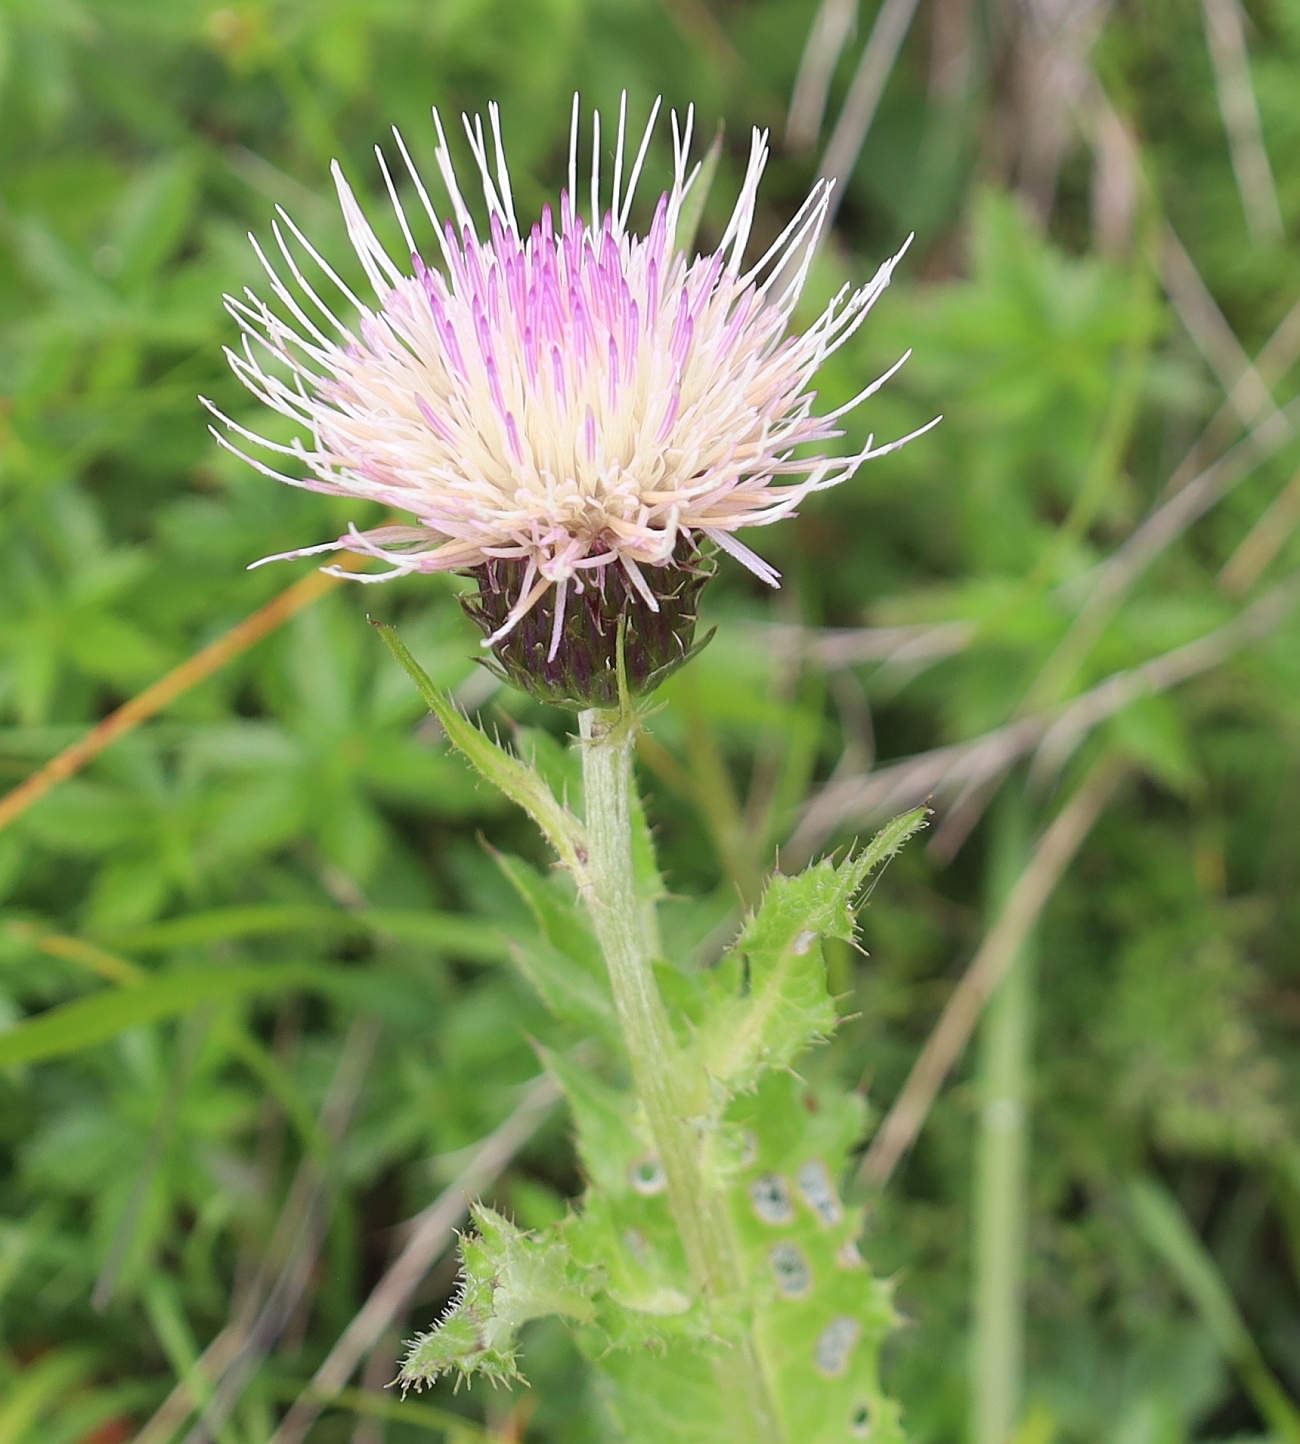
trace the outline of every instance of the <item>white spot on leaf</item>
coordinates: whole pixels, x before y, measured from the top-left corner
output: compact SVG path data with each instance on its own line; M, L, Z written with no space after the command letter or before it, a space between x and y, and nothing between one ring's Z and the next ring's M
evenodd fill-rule
M778 1292L787 1299L801 1298L808 1294L812 1287L812 1273L806 1258L801 1249L791 1243L780 1243L771 1248L769 1255Z
M826 1165L818 1158L802 1164L797 1176L797 1184L801 1196L823 1225L830 1226L839 1222L843 1215L842 1207Z
M814 1352L814 1361L818 1372L830 1378L844 1374L861 1331L860 1321L848 1316L840 1316L831 1320L822 1331L817 1340Z
M773 1225L787 1224L795 1220L794 1208L786 1181L780 1174L767 1174L754 1181L749 1190L750 1196L755 1212L763 1222Z
M666 1175L658 1159L652 1156L636 1161L629 1169L629 1182L636 1192L644 1196L653 1196L664 1192L667 1187Z

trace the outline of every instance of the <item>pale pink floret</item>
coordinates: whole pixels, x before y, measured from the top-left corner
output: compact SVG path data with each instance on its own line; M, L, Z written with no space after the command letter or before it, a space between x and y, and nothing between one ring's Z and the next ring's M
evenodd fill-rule
M336 163L333 172L350 238L379 303L376 311L357 298L282 211L289 233L357 314L353 327L343 325L311 286L278 223L272 231L296 295L253 240L288 322L253 294L226 302L246 335L242 352L227 352L239 379L263 402L308 429L311 442L271 443L216 412L229 431L301 463L307 475L285 476L218 439L268 475L311 490L375 500L416 517L416 525L382 527L281 555L297 557L344 549L382 559L389 571L351 576L364 581L479 566L491 558L520 559L526 579L500 637L552 586L583 588L585 573L618 564L652 608L658 606L642 569L670 565L679 538L708 538L772 586L779 575L734 534L790 515L805 495L843 482L864 461L895 449L912 437L847 456L795 460L795 447L837 437L836 420L883 385L897 365L837 411L814 417L811 383L819 364L854 332L887 284L902 251L856 292L845 288L802 335L785 334L826 210L829 187L820 182L768 254L741 273L768 141L756 130L741 194L717 252L691 260L673 246L678 220L700 166L687 175L691 114L682 134L673 115L674 184L658 201L647 237L630 236L625 226L659 106L652 113L624 190L625 101L620 114L610 206L601 211L598 113L595 117L590 224L576 211L578 110L575 96L567 190L562 193L558 236L549 206L526 237L518 231L495 105L490 107L495 177L481 121L465 125L485 193L490 235L481 240L460 192L437 111L437 161L456 220L442 225L399 134L393 134L440 249L443 272L422 260L382 154L375 149L410 257L410 276L393 263L374 234Z

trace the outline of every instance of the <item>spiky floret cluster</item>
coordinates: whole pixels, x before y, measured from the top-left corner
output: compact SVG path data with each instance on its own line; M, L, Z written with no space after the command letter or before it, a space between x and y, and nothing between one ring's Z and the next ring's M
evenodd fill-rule
M627 222L659 107L656 102L624 186L626 99L620 113L609 205L602 210L598 112L593 122L590 220L577 212L579 110L574 99L567 189L561 193L558 234L549 205L526 236L518 228L496 106L489 106L493 157L481 121L464 121L486 202L488 236L481 238L459 188L439 116L436 158L455 218L442 224L400 134L395 142L437 240L443 271L423 260L382 152L375 150L410 259L411 275L394 263L370 227L337 163L332 170L351 241L379 305L364 304L284 213L272 230L290 285L254 239L282 316L250 291L226 304L245 334L243 352L227 352L237 376L261 401L308 430L311 442L273 443L217 412L228 431L299 464L302 474L286 475L216 438L267 474L308 490L375 500L416 518L282 554L291 558L344 549L383 560L389 570L352 577L373 581L419 572L477 569L481 586L505 569L518 584L487 640L498 644L546 595L551 662L565 632L566 598L619 573L620 590L639 595L652 613L677 584L662 573L707 538L772 586L779 575L735 534L789 516L809 493L832 486L911 437L844 457L795 458L795 449L839 436L835 422L878 388L897 366L836 411L815 417L811 381L822 361L852 335L892 276L895 256L860 290L844 289L802 335L786 334L827 207L829 187L820 181L780 236L754 267L742 269L768 146L757 130L738 201L716 252L690 260L675 240L684 205L701 169L687 170L692 118L673 119L674 177L643 239L628 233ZM357 315L345 325L305 276L300 255L308 257Z

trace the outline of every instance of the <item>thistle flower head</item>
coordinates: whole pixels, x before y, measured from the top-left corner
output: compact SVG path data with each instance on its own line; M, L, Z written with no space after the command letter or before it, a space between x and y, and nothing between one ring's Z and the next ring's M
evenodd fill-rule
M756 130L740 195L716 252L691 258L676 243L684 205L701 170L689 168L692 116L672 117L674 177L642 239L626 228L659 107L657 102L624 182L626 96L620 110L611 187L601 187L599 114L594 115L589 215L579 212L579 109L575 96L567 184L556 217L549 206L526 234L517 221L496 106L489 106L492 155L481 120L464 122L486 203L488 234L481 235L461 194L438 113L436 158L453 214L441 219L399 133L395 144L434 236L436 251L421 253L382 151L375 150L410 262L399 267L379 242L336 162L332 170L350 238L377 303L357 297L286 214L273 227L279 262L254 243L280 311L249 292L226 303L245 335L242 351L227 351L236 375L257 397L307 433L285 445L261 437L216 411L226 430L294 464L293 474L271 468L216 431L218 441L270 476L313 491L375 500L414 518L279 555L292 558L345 549L386 563L384 572L347 574L363 581L447 570L473 571L481 588L476 614L503 663L503 645L529 617L527 656L514 644L523 677L548 668L560 693L570 684L561 649L584 640L570 634L603 610L587 594L594 588L654 616L669 597L680 621L666 655L630 656L629 680L645 686L688 651L694 612L682 609L682 568L695 577L699 546L709 541L773 586L779 577L736 533L790 516L806 496L844 481L866 460L901 446L908 438L846 456L796 457L795 451L839 436L836 422L889 378L896 366L834 412L814 416L811 383L819 364L853 334L891 277L897 255L857 291L846 287L802 335L788 329L827 208L829 185L820 181L780 236L756 264L743 268L768 141ZM307 277L304 256L346 303L346 323ZM615 642L604 628L606 662Z

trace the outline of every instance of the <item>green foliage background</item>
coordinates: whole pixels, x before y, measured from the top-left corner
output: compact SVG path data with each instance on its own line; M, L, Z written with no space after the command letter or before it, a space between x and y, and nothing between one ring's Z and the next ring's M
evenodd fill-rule
M913 346L905 371L851 421L845 446L899 434L942 410L943 426L759 540L788 582L772 599L728 566L708 595L719 638L664 691L643 771L670 888L669 937L680 961L708 960L824 781L977 737L1226 626L1300 564L1290 420L1220 501L1160 551L1069 665L1042 676L1107 559L1134 533L1241 371L1232 333L1253 357L1300 294L1300 3L1249 0L1253 80L1287 236L1251 238L1196 0L1137 0L1118 8L926 0L911 27L809 290L808 309L918 232L892 291L822 379L833 405ZM399 1224L426 1204L538 1071L532 1043L572 1044L509 959L538 926L482 845L545 863L529 826L449 754L363 616L393 619L424 665L490 723L522 726L553 768L566 719L482 684L453 580L337 590L59 788L0 836L0 1387L1 1444L111 1444L132 1436L224 1323L269 1246L294 1165L313 1150L327 1164L329 1229L311 1288L228 1426L230 1441L266 1444L279 1406L309 1376L384 1268ZM219 295L258 282L248 241L281 203L339 265L348 255L326 168L334 155L373 199L381 190L371 151L398 124L431 170L430 103L451 114L499 100L521 215L533 215L561 181L570 97L643 116L655 94L727 135L702 240L726 217L754 124L777 138L755 235L774 236L816 174L816 154L779 143L814 4L799 0L329 0L216 7L184 0L2 0L0 51L0 777L13 785L111 709L286 586L302 565L244 571L257 556L331 537L365 510L276 486L216 451L195 396L252 416L220 353L234 338ZM993 773L961 847L951 827L892 866L863 918L866 958L845 948L832 959L844 1025L808 1068L864 1081L879 1117L990 920L1000 868L1100 755L1126 757L1133 769L1050 904L1036 941L1024 1439L1130 1443L1287 1432L1285 1402L1265 1419L1252 1367L1300 1396L1300 963L1300 630L1284 606L1264 636L1170 691L1139 696L1089 732L1059 778ZM967 1435L972 1205L980 1098L973 1051L871 1217L864 1247L911 1322L889 1345L886 1374L914 1439ZM525 1331L527 1391L438 1389L425 1400L507 1439L594 1441L605 1429L578 1356L556 1324ZM582 1182L558 1115L514 1162L490 1200L523 1226L554 1219ZM874 631L863 662L791 647L792 628L918 627L965 623L948 654L910 662ZM378 1037L348 1129L332 1144L315 1121L341 1053L377 1023ZM26 1014L116 991L113 1028L17 1043ZM416 1440L431 1427L394 1404L386 1424L328 1413L312 1439ZM1237 405L1256 424L1296 393L1290 363ZM452 1290L450 1259L432 1272L407 1325L426 1328ZM1165 223L1180 237L1209 294L1170 284ZM868 0L830 88L833 119L873 16ZM1137 149L1098 135L1096 93L1101 86ZM130 998L142 975L174 999L152 1013ZM1231 1298L1244 1319L1252 1365L1215 1304ZM874 819L849 812L820 841L843 841ZM651 162L645 202L666 174L664 145ZM1231 415L1207 464L1241 433Z

